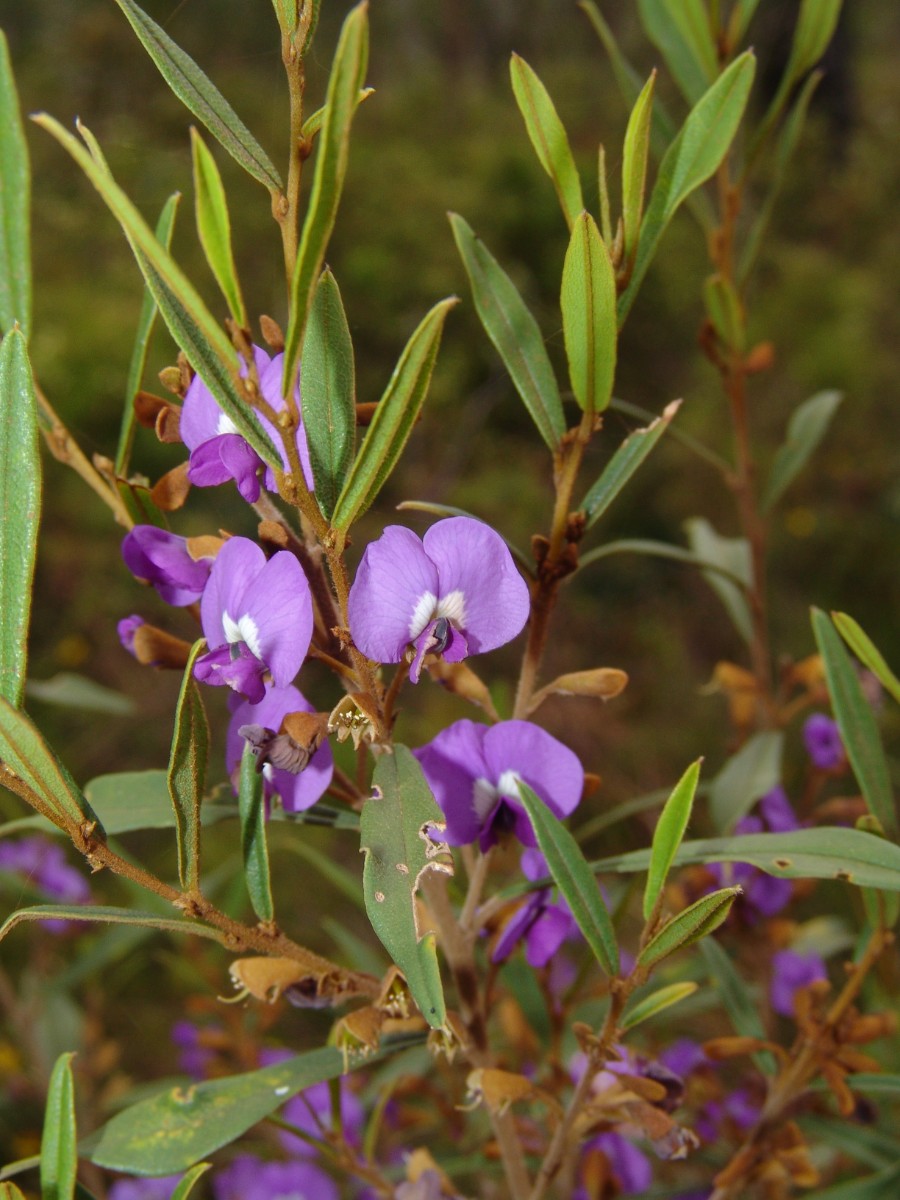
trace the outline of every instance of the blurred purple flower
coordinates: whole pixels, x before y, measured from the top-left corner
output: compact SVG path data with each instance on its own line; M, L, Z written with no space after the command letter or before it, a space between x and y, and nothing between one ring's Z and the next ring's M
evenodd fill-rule
M552 899L553 889L547 888L531 893L507 921L493 948L491 962L502 962L511 955L520 941L525 940L526 961L534 968L544 967L555 956L565 940L577 934L577 926L566 903L562 898L555 904ZM533 881L549 876L549 872L544 856L536 849L529 848L523 851L520 864L526 878Z
M242 702L235 707L229 723L226 744L226 767L233 780L239 768L245 741L238 731L244 725L258 725L277 733L286 714L297 712L314 712L314 708L294 686L280 688L271 686L266 689L263 699L257 704ZM278 794L285 810L289 812L304 811L317 802L330 784L333 772L333 759L330 746L326 740L319 748L299 774L278 768L267 762L262 769L266 799Z
M814 767L823 770L831 770L841 765L845 759L845 752L837 723L825 714L814 713L805 721L803 728L803 736L807 752Z
M117 632L123 648L129 653L134 655L134 638L137 630L146 623L145 619L136 613L120 620L117 625Z
M116 1180L111 1186L107 1194L108 1200L169 1200L181 1177L179 1174L160 1177L124 1178Z
M478 841L483 852L496 843L501 833L511 832L526 846L536 845L532 826L519 800L517 783L520 779L530 787L559 819L570 815L581 799L584 781L583 767L574 753L541 728L527 721L511 720L489 727L464 718L445 729L430 743L415 752L446 821L445 841L454 846Z
M499 647L519 634L529 615L529 593L502 538L487 525L466 516L438 520L420 540L414 532L401 526L388 526L379 538L367 547L350 592L348 610L351 633L358 650L378 663L401 663L411 644L414 650L409 675L411 682L418 682L424 656L429 653L440 655L449 663Z
M204 1042L204 1035L210 1033L221 1034L221 1026L207 1026L202 1029L188 1019L175 1021L170 1030L170 1039L178 1050L178 1062L181 1070L197 1079L201 1079L206 1076L208 1068L217 1056L214 1048Z
M773 1010L787 1017L794 1016L794 999L797 991L817 981L827 979L827 972L825 962L820 956L813 954L801 954L788 950L776 952L773 957L770 990L770 1002Z
M287 551L278 551L268 562L262 549L248 538L234 537L225 543L216 558L201 600L201 623L210 650L195 662L195 677L206 684L230 686L255 705L265 697L264 672L269 671L276 687L284 688L292 682L304 660L311 638L313 621L311 596L307 579L297 559Z
M321 1138L323 1129L332 1129L332 1113L330 1089L326 1081L306 1089L290 1100L282 1111L282 1119L314 1137ZM360 1144L365 1118L365 1112L359 1098L342 1079L340 1093L340 1130L343 1137L352 1145ZM286 1150L299 1156L308 1157L315 1155L315 1149L298 1137L284 1131L279 1131L279 1140Z
M151 525L136 525L124 538L121 549L125 564L136 577L153 586L163 600L174 606L186 606L199 599L207 582L214 559L206 556L195 559L190 553L188 540Z
M709 1101L698 1114L694 1128L703 1140L711 1143L720 1139L726 1131L725 1126L732 1125L742 1132L749 1129L759 1116L760 1106L747 1089L739 1088L725 1095L723 1099Z
M225 1168L215 1173L212 1178L212 1188L215 1200L338 1200L338 1187L332 1179L312 1163L301 1159L287 1162L265 1161L253 1155L245 1154L238 1156Z
M692 1039L688 1038L680 1038L660 1052L659 1061L668 1069L683 1078L687 1076L701 1066L712 1065L700 1044Z
M652 1185L653 1177L652 1163L645 1154L630 1141L614 1131L606 1131L590 1139L585 1145L585 1151L598 1150L606 1157L623 1194L643 1195ZM587 1189L581 1188L575 1192L573 1200L588 1200Z
M709 869L717 881L717 886L742 886L745 892L739 900L741 911L747 918L774 916L788 904L793 893L792 880L770 876L752 865L743 863L710 864ZM743 818L735 825L735 835L765 832L790 832L801 827L784 788L777 786L759 800L759 816L752 815Z
M224 414L200 376L195 376L186 394L180 418L180 435L191 453L188 475L191 482L199 487L214 486L234 478L241 496L250 504L259 500L261 470L265 487L270 491L276 491L274 472L239 434L230 418ZM283 353L272 358L261 348L254 346L253 351L262 396L277 413L286 408L281 388ZM307 488L314 488L305 432L301 423L296 436L298 452ZM252 414L281 455L284 469L289 470L280 433L258 410ZM294 390L299 407L299 385ZM246 367L242 366L241 374L246 376Z
M62 847L39 835L15 841L0 841L0 869L22 876L30 884L44 894L49 900L64 904L87 904L91 902L90 887L84 875L67 861ZM64 932L71 924L65 919L50 919L43 922L44 928L55 933Z

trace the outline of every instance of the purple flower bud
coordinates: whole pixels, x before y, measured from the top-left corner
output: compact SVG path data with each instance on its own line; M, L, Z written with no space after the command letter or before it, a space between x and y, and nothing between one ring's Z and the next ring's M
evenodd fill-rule
M267 490L276 491L274 472L238 433L232 421L222 411L206 385L199 376L195 376L186 395L180 418L180 435L191 452L188 477L198 487L212 486L234 479L242 496L248 503L256 503L260 494L260 472ZM281 391L282 353L272 358L261 348L254 346L253 351L262 396L277 414L286 407ZM296 434L297 448L307 487L313 490L313 480L305 432L301 423ZM251 415L268 435L274 446L281 453L284 469L289 470L280 433L265 416L256 411ZM299 384L294 393L299 407ZM241 374L246 376L246 367L242 365Z
M253 1155L244 1154L234 1158L228 1167L215 1173L212 1179L212 1188L215 1200L338 1200L338 1187L332 1179L312 1163L301 1159L288 1162L264 1161Z
M793 1016L795 995L798 990L820 980L828 979L824 961L820 956L813 954L804 955L788 950L775 953L772 962L772 975L770 989L770 1002L773 1010L785 1016Z
M837 723L824 714L814 713L805 721L803 728L803 736L807 752L813 765L822 770L831 770L841 765L845 759L844 749Z
M401 662L411 646L413 650L409 679L417 683L425 654L439 654L448 662L459 662L467 656L497 648L518 635L527 620L530 605L527 585L518 573L503 539L485 524L472 518L458 517L437 521L421 539L403 526L388 526L378 540L368 545L350 592L348 610L351 633L359 650L378 663Z
M117 630L120 641L124 649L133 655L135 654L134 643L135 632L143 625L146 624L144 618L137 614L133 614L120 620L117 625Z
M127 534L122 544L122 555L128 569L138 578L153 586L163 600L175 606L189 605L199 599L207 582L213 562L213 557L193 558L189 550L187 539L150 525L137 525Z
M511 720L489 727L464 719L443 730L431 743L415 752L447 823L444 839L453 846L479 841L482 850L487 850L503 832L512 832L526 846L536 845L532 826L518 798L517 781L524 781L559 819L570 815L581 799L585 773L576 755L544 730L528 721Z
M196 678L211 685L228 685L256 705L265 697L264 673L269 672L276 687L286 688L297 674L309 648L313 621L309 584L297 559L287 551L278 551L268 562L262 549L247 538L235 537L225 543L215 560L201 600L201 623L210 651L195 662Z

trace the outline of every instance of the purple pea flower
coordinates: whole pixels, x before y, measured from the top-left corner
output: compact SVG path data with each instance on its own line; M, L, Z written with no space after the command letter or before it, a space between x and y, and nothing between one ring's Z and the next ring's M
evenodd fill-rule
M532 827L519 799L517 782L524 781L559 819L571 814L582 796L585 772L575 754L541 728L527 721L511 720L489 727L464 718L445 729L430 743L415 752L437 802L446 817L446 831L442 836L451 845L464 845L477 840L483 852L498 841L500 833L511 832L527 847L537 844Z
M124 538L121 550L125 564L136 577L152 585L164 601L174 606L185 606L199 600L207 582L214 559L210 556L192 557L187 539L151 525L136 525Z
M287 713L316 711L295 686L281 688L270 686L258 704L240 703L234 710L228 726L226 746L226 766L233 779L239 768L245 741L238 731L244 725L260 725L277 733ZM303 811L315 804L329 786L333 772L333 759L330 746L326 741L319 747L299 774L277 768L271 762L263 765L264 790L267 800L274 795L280 796L283 808L289 812Z
M745 891L740 899L742 912L750 919L756 917L769 918L782 911L793 895L792 880L770 876L752 865L743 863L711 864L709 868L720 886L741 885ZM743 818L735 825L735 835L764 832L790 832L801 827L784 788L778 785L759 799L759 816L751 815Z
M598 1150L605 1156L616 1179L622 1194L643 1195L653 1184L653 1170L651 1162L643 1152L629 1140L614 1131L606 1131L590 1139L585 1146L585 1151ZM580 1187L574 1193L573 1200L589 1200L589 1193L586 1187Z
M201 599L201 623L210 651L197 660L194 673L198 680L213 685L228 685L255 705L265 698L264 672L269 672L276 687L286 688L297 674L308 649L312 632L312 602L308 583L298 560L287 551L278 551L268 562L262 549L247 538L235 537L226 542L217 556Z
M358 650L378 663L400 663L413 645L410 680L417 683L426 653L440 654L450 664L507 643L521 631L529 615L529 593L502 538L484 523L465 516L436 521L421 540L410 530L400 526L387 526L380 538L367 547L349 595L348 615L351 632Z
M531 893L507 921L494 947L491 957L493 963L501 962L510 956L519 941L524 940L526 960L534 968L544 967L554 958L564 941L577 932L577 926L565 901L561 899L556 904L552 900L552 887ZM549 872L544 856L536 849L529 848L523 852L520 865L525 876L532 881L547 877Z
M787 1017L794 1016L794 1005L795 995L798 990L818 981L827 979L826 967L822 958L815 954L801 954L788 950L775 953L772 962L772 975L770 989L770 1002L773 1010Z
M200 376L195 376L188 389L180 416L180 435L190 451L188 478L199 487L215 486L234 478L241 496L249 503L256 503L260 494L260 470L266 489L276 491L274 472L237 431L232 421L221 409ZM259 347L253 346L253 352L262 396L277 413L286 408L281 388L283 353L272 358ZM313 481L305 432L301 423L296 434L298 452L307 487L312 491ZM266 417L256 410L253 416L282 455L284 470L289 469L280 434ZM299 385L294 390L299 408ZM246 375L246 367L242 367L241 374Z
M14 841L0 841L0 870L20 875L49 899L64 904L87 904L91 902L90 888L85 876L68 862L61 846L41 836L35 836ZM62 918L43 921L44 928L54 933L61 933L70 927L70 922Z
M807 752L814 767L823 770L831 770L841 765L845 758L844 748L837 723L824 714L814 713L805 721L803 728L803 737Z
M228 1167L216 1173L212 1179L212 1188L215 1200L338 1200L339 1193L336 1183L315 1165L305 1160L283 1161L264 1161L254 1155L244 1154L234 1158Z
M181 1178L180 1174L160 1177L120 1178L113 1183L108 1192L108 1200L169 1200Z

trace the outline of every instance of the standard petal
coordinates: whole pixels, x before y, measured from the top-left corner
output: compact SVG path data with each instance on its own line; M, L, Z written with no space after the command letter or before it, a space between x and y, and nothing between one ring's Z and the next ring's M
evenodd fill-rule
M401 661L406 647L434 614L429 610L423 617L420 628L412 632L411 624L419 608L428 607L427 596L437 599L438 573L425 551L421 541L412 531L400 526L388 526L378 540L368 546L359 567L349 596L348 617L354 643L361 652L376 662L389 663Z
M476 779L489 779L488 768L485 762L482 747L488 727L464 718L443 731L428 745L414 752L419 761L437 802L445 815L447 827L444 837L449 844L456 845L468 844L477 838L482 830L483 820L476 810L474 792Z
M462 592L464 611L462 625L472 654L496 648L513 639L523 628L529 615L530 605L528 587L518 572L503 539L486 524L468 517L454 517L439 521L426 532L424 539L425 550L438 569L441 599L455 592Z
M530 722L511 720L489 728L484 740L484 755L492 778L498 782L505 773L511 772L520 777L547 805L556 816L561 818L570 814L580 801L584 783L584 773L581 763L573 752L540 727ZM518 794L502 789L518 808Z
M279 551L268 561L242 594L240 612L228 611L235 621L248 617L257 630L257 644L254 649L272 672L273 680L277 687L287 687L300 669L309 647L313 624L312 601L308 582L299 561L289 551Z
M211 650L227 642L222 619L226 611L235 622L242 614L241 606L244 593L266 564L265 554L257 544L246 538L234 537L225 542L218 554L212 568L208 582L201 599L201 622L204 635Z
M571 917L553 904L548 904L525 935L527 962L534 968L544 967L554 956L572 931L574 923Z

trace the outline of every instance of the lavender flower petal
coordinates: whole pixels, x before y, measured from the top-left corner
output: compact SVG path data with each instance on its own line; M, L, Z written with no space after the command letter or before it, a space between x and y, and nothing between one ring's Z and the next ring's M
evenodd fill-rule
M124 538L121 549L124 563L136 577L151 584L164 601L175 606L185 606L199 599L207 582L213 562L213 558L205 557L195 560L188 550L187 539L150 525L136 525Z
M841 765L845 758L844 748L837 723L824 714L815 713L808 718L803 727L803 739L812 764L817 768L823 770L831 770Z
M408 644L418 636L432 618L439 586L437 569L425 552L422 542L412 531L400 526L387 526L379 539L369 544L358 569L348 600L348 619L355 644L362 653L377 662L401 662Z
M770 1002L773 1010L785 1016L793 1016L795 995L798 990L820 980L827 980L827 971L823 958L814 954L802 955L789 950L776 952L772 961L772 975L770 989Z

